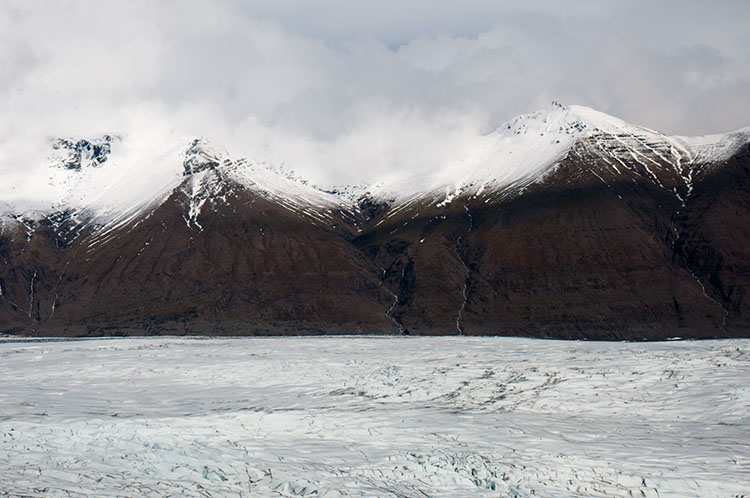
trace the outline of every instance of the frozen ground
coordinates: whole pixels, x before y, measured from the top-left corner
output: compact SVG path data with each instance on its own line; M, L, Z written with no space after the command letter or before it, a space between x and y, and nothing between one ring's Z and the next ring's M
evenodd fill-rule
M48 495L361 496L741 496L750 492L750 340L649 343L600 343L464 337L440 338L123 339L57 342L0 342L0 495Z

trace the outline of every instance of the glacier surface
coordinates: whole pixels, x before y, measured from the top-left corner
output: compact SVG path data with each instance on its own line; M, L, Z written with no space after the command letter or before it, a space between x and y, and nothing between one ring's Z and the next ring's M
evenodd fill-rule
M644 343L565 342L510 338L433 338L320 337L231 339L151 338L72 341L0 341L0 494L32 496L457 496L741 496L750 490L750 340Z

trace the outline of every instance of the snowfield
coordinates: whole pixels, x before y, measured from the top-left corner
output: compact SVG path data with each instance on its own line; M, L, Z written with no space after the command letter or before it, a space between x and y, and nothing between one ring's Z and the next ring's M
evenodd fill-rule
M750 492L750 340L646 343L564 342L509 338L427 338L324 337L227 339L155 338L36 342L0 341L0 495L96 496L556 496L741 496Z

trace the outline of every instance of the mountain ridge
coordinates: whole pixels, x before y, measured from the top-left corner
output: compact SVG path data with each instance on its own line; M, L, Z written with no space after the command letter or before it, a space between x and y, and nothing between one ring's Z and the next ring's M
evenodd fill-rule
M490 334L599 339L662 339L675 336L700 338L750 335L750 256L745 248L750 241L750 129L704 138L668 137L586 108L557 106L514 119L478 141L478 155L424 176L406 174L374 186L326 192L285 171L231 156L202 139L174 140L155 157L137 149L129 175L119 168L118 146L127 147L126 139L111 138L105 155L77 140L66 140L75 158L52 165L62 193L48 209L24 214L6 209L0 225L0 332L35 335L228 334L351 333Z
M528 183L539 180L574 147L587 139L605 138L621 135L635 136L642 141L650 139L673 148L671 154L691 164L717 162L750 140L750 127L723 134L698 137L667 136L647 128L630 125L616 118L583 106L564 106L554 103L550 108L519 116L483 136L481 146L485 155L464 160L471 164L449 164L437 173L437 181L424 171L397 175L391 179L357 186L341 186L331 189L319 188L293 172L243 158L234 158L227 152L215 148L204 138L177 136L154 158L137 157L140 163L169 164L152 170L165 172L161 175L143 175L143 171L134 171L132 176L140 175L148 177L156 183L168 181L171 189L176 188L182 177L209 169L229 167L236 172L242 172L245 185L255 185L278 197L289 197L291 202L343 206L354 209L363 201L370 200L381 203L394 203L396 207L429 197L442 197L440 202L449 203L455 196L477 194L488 188L497 190L519 188ZM106 134L99 137L78 139L58 138L52 141L48 168L54 173L50 181L68 192L49 202L48 211L91 206L70 206L71 190L76 190L77 185L69 185L85 173L102 167L112 152L126 137ZM96 190L119 188L120 182L105 183L107 179L93 178ZM13 209L13 201L4 200L3 214L23 215L24 209ZM514 159L509 167L510 155L525 156L530 148L537 149L534 156ZM501 157L486 157L499 151L485 151L492 145L500 149ZM129 164L121 168L110 168L122 178ZM157 203L160 190L146 193ZM517 138L530 135L532 140L527 144ZM552 145L559 145L539 154L538 149ZM84 199L84 203L95 204L98 198ZM634 154L634 148L623 144L627 152ZM262 171L272 173L252 178ZM92 193L78 193L83 198ZM500 144L486 143L499 140Z

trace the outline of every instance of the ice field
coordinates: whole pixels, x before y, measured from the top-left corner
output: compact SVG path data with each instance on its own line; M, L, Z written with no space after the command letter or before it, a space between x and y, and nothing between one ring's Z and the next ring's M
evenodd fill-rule
M51 496L539 496L750 496L750 340L644 343L565 342L510 338L317 337L224 339L158 338L69 341L0 341L0 495Z

